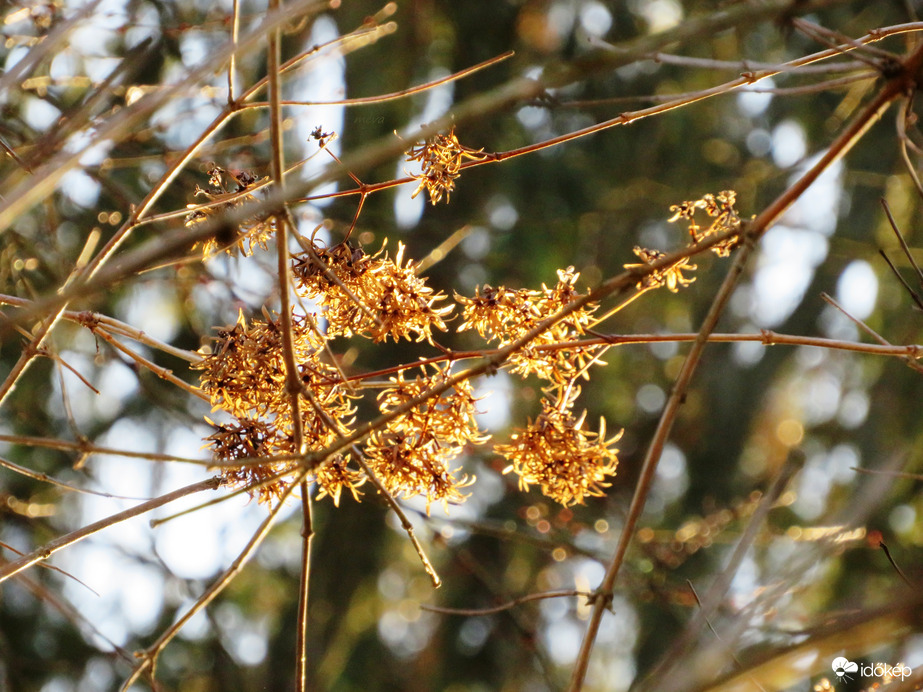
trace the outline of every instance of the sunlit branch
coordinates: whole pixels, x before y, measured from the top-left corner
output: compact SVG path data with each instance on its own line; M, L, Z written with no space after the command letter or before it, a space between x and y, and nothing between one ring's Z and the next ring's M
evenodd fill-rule
M786 75L825 74L837 72L852 72L863 67L858 61L829 63L822 65L805 65L791 68L787 63L770 63L746 60L735 61L710 59L656 52L646 57L656 63L668 64L691 68L733 71L739 73L752 73L758 71L772 71ZM604 44L612 48L611 44Z
M143 514L188 495L205 490L215 490L221 483L220 478L211 478L176 490L90 524L47 543L42 547L0 568L0 583L5 580L38 563L49 558L55 553L80 541L106 528Z
M880 76L880 72L867 70L853 75L795 87L739 87L736 93L760 93L786 96L816 93L832 90L858 82L876 78ZM646 94L586 100L567 100L543 101L534 105L539 106L579 108L595 108L624 103L648 102L653 103L665 103L694 96L700 92L684 92L668 94Z
M871 45L866 45L843 34L829 29L800 17L796 17L791 20L793 25L807 36L836 50L840 50L839 44L844 44L857 51L851 55L854 59L864 62L874 68L881 69L881 65L868 57L864 53L877 56L882 61L898 61L901 56Z
M615 117L593 125L533 144L511 150L484 154L482 159L463 162L460 170L503 161L564 143L618 126L626 125L716 96L723 95L779 74L782 70L802 67L837 56L845 51L853 50L852 44L826 50L796 59L770 69L744 73L741 77L717 86L686 94L675 96L666 102L642 109L622 113ZM370 193L411 182L415 179L410 176L381 183L366 185L361 188L302 198L301 201L307 201ZM880 40L885 36L874 31L858 40L859 46Z
M9 187L4 195L5 204L0 204L0 233L8 228L20 215L51 194L63 175L74 167L88 149L107 140L118 140L144 119L178 95L199 84L213 73L215 64L223 64L235 50L244 51L255 47L268 32L290 20L293 13L300 13L327 6L312 0L295 0L285 13L267 14L261 23L241 38L236 47L229 42L215 52L211 60L192 70L181 80L170 88L151 92L115 113L104 123L98 123L98 131L89 137L83 148L77 151L64 151L36 170L34 175L25 179L14 172L6 182ZM137 212L146 210L163 191L179 170L175 167L152 191L132 216L138 216ZM89 275L93 274L95 269L123 239L124 232L115 234L113 246L108 245L88 268Z
M861 320L851 315L849 312L827 293L822 292L820 298L833 307L877 341L884 346L890 346L890 343Z
M698 336L685 360L665 406L643 462L640 475L617 547L598 592L611 600L616 578L623 562L637 522L641 515L662 451L691 379L699 364L708 336L713 330L740 278L757 240L808 188L828 167L847 153L879 118L883 111L904 92L923 63L923 45L904 60L901 73L884 85L877 95L840 134L820 159L791 186L748 224L745 233L746 241L740 249L704 320ZM605 608L607 598L600 598L594 605L578 658L573 670L569 689L574 692L582 688L592 650Z
M258 481L244 485L219 497L194 505L169 515L149 520L149 525L154 528L179 518L193 514L204 509L222 504L236 497L240 497L244 495L252 496L254 492L261 488L273 486L283 479L296 474L298 470L289 468L267 476ZM259 459L255 458L243 460L238 464L226 464L216 463L214 467L210 466L210 470L218 470L222 468L232 468L249 465L258 466L270 463L275 463L281 460L294 461L301 457L289 456L280 458L276 457Z
M92 146L107 140L116 140L174 96L197 83L211 71L211 63L189 72L186 78L172 88L145 95L135 103L115 113L90 139L83 150L59 154L10 191L2 200L10 200L0 206L0 233L10 227L14 220L40 200L49 195L64 174L78 164L80 157ZM132 211L128 219L96 256L77 274L73 274L59 294L69 287L79 286L86 279L91 279L127 238L136 219L141 217L159 197L193 155L195 150L225 123L230 112L226 116L219 116L155 186L140 205ZM58 322L68 300L60 300L47 314L33 338L0 386L0 406L13 390L17 381L31 364L43 341ZM228 59L236 49L246 49L258 42L266 33L281 25L287 19L282 12L267 17L262 24L248 34L239 44L226 47L218 53L216 60ZM298 12L316 5L300 0L292 5L289 11ZM10 187L17 184L15 173L13 179L5 181Z
M425 604L421 604L420 608L426 611L443 614L475 617L494 614L508 610L529 602L553 598L570 597L586 597L589 601L594 595L590 593L578 590L558 590L539 593L529 594L496 606L478 609L450 608Z
M376 104L408 97L466 77L505 60L515 54L512 50L500 55L449 75L417 86L377 96L359 97L339 100L319 101L301 101L283 100L279 103L284 106L356 106ZM269 106L269 102L250 102L241 106L240 111L252 108L265 108Z
M135 363L148 370L158 377L167 381L182 390L204 401L209 402L211 398L199 388L191 385L173 374L170 369L160 366L141 355L120 342L103 329L94 328L93 333L108 343L115 349L124 354Z
M427 574L430 578L434 588L439 588L442 582L426 553L416 536L414 527L396 500L383 484L378 476L365 460L360 449L353 445L352 449L354 457L359 465L385 500L388 505L395 513L422 563Z
M107 498L138 501L139 500L148 500L151 498L146 498L130 497L82 488L61 481L45 473L36 472L7 460L0 457L0 466L16 473L35 480L53 485L72 492L97 496Z
M325 50L332 47L336 47L340 54L344 55L369 45L384 37L393 33L397 26L393 23L379 24L390 15L386 13L372 21L374 25L361 27L349 33L341 35L325 43L315 46L293 57L281 64L277 74L280 76L292 70L296 67L304 63L306 59L317 57ZM269 79L268 75L254 84L238 99L236 108L240 108L257 94L268 87ZM333 3L323 3L326 6ZM286 11L290 11L287 6Z
M86 441L72 441L41 437L0 434L0 442L26 446L30 446L78 452L84 456L95 454L104 455L121 456L159 462L178 462L209 466L214 462L186 457L148 452L142 452L104 447L92 444Z
M239 34L240 22L240 11L239 0L233 0L232 10L231 33L231 41L235 49L231 54L229 61L227 81L228 85L228 103L233 105L237 91L236 82L236 69L237 53L236 48Z
M161 634L154 643L138 655L142 660L122 686L121 690L127 690L141 675L150 670L153 676L156 659L160 653L190 619L208 605L237 575L269 532L287 498L296 484L287 487L243 549L227 569L197 600L181 617Z

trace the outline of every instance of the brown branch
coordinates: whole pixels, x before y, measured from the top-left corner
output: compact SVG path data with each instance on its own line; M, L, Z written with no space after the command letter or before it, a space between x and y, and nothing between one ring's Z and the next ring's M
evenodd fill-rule
M681 635L676 638L668 650L661 658L659 663L648 675L645 681L658 688L663 687L670 688L671 675L675 673L677 664L682 661L687 650L699 639L702 626L706 624L710 627L709 619L716 611L724 598L739 567L763 526L769 513L796 472L800 470L804 463L804 453L799 449L793 449L785 463L773 480L771 486L761 499L732 552L725 567L718 576L713 580L699 609L686 625ZM688 672L683 670L682 675L688 676Z
M546 592L529 594L493 607L474 609L450 608L425 604L420 604L421 609L431 612L443 614L466 616L481 616L494 614L511 609L525 603L540 600L555 598L579 596L592 600L594 594L578 590L558 590Z
M108 527L135 517L186 496L205 490L214 490L222 483L220 478L211 478L176 490L90 524L51 541L21 558L0 567L0 582L1 582L46 559L55 553L80 541Z
M344 106L348 107L383 103L389 101L408 97L466 77L514 56L514 51L507 52L484 61L473 66L456 72L448 76L405 89L376 96L363 97L326 101L301 101L283 100L279 103L284 106ZM252 108L264 108L271 105L267 102L251 102L241 106L241 110Z
M916 589L916 587L903 572L894 559L885 543L881 540L879 540L879 546L884 552L888 560L897 573L905 584L912 589Z
M701 359L708 336L713 330L734 290L756 242L829 166L846 154L879 118L886 108L903 93L913 81L923 61L923 45L904 60L901 75L887 82L875 97L829 147L822 157L789 188L748 224L745 234L746 243L740 249L702 324L699 334L684 362L661 416L658 425L643 462L638 482L618 545L598 591L601 596L594 605L578 658L573 670L569 689L574 692L582 688L591 653L607 602L611 600L616 579L647 498L660 456L692 377Z
M297 484L293 483L285 489L278 501L242 550L228 568L197 600L181 617L161 634L154 643L142 652L136 654L136 658L140 658L141 662L120 688L127 691L136 680L147 671L153 676L156 659L159 654L187 622L211 602L237 575L269 532L287 498Z

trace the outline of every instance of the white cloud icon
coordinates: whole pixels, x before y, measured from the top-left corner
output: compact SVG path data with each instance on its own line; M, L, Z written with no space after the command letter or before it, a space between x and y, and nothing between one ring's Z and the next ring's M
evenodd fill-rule
M832 661L832 666L833 672L839 677L843 676L844 674L858 671L858 664L850 661L844 657L838 657Z

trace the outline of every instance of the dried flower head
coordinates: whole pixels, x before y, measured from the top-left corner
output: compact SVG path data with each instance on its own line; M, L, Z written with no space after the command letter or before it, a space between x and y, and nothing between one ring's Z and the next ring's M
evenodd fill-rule
M412 176L420 183L412 195L414 199L422 190L426 189L433 205L437 204L445 196L447 203L455 181L459 177L461 166L465 159L474 160L482 160L487 157L482 153L483 149L475 150L460 144L454 133L454 128L447 134L438 134L427 142L411 148L407 153L407 162L418 161L422 164L422 173Z
M679 205L674 205L669 208L673 215L668 221L675 222L680 219L685 219L688 223L688 228L692 244L696 243L706 237L740 229L741 220L735 208L736 200L736 192L731 190L725 190L716 195L706 194L701 199L693 201L685 201ZM734 237L720 242L711 248L718 256L727 257L738 242L738 238ZM703 210L710 219L709 225L705 229L696 222L696 210Z
M279 478L294 468L292 462L273 462L234 464L233 462L267 458L277 455L291 455L295 452L291 436L282 435L272 424L247 418L241 418L230 424L216 424L209 421L217 430L205 440L213 450L215 460L223 463L215 467L221 470L224 481L233 487L248 487L252 496L257 496L260 503L278 499L283 493L286 484Z
M513 432L509 444L495 445L495 451L510 461L503 473L515 472L518 476L520 488L526 489L533 484L539 485L543 494L566 506L575 503L582 504L587 496L603 496L603 489L611 484L605 480L615 474L618 463L617 450L611 447L621 436L621 432L605 440L605 420L600 418L600 429L597 434L583 429L585 414L578 419L574 418L570 409L571 398L566 406L556 405L543 398L541 414L524 429Z
M341 243L328 249L317 248L316 253L326 265L327 272L306 254L295 256L293 269L298 291L318 302L328 323L327 337L361 335L379 342L389 338L432 342L432 329L446 331L444 317L454 309L452 305L438 306L446 298L443 293L435 291L416 275L416 265L410 261L403 263L404 247L400 242L393 262L384 252L384 245L375 255L369 256L362 249Z
M677 292L679 287L689 285L695 281L695 277L685 277L681 272L696 270L698 265L690 264L688 258L684 258L672 264L645 274L637 284L638 289L659 287L666 285L671 292ZM664 257L665 253L655 250L636 246L632 249L636 255L643 260L643 264L624 264L625 269L642 268L648 268L656 261Z
M229 171L214 165L209 171L209 189L204 189L196 186L194 196L206 199L204 204L188 204L189 213L184 224L189 227L203 222L230 209L236 208L256 201L250 190L266 180L261 181L249 171ZM220 235L209 238L202 243L203 258L207 258L223 250L230 255L237 247L245 257L251 255L257 246L266 250L268 241L275 231L273 219L265 214L245 220L235 231L225 237Z
M369 465L391 493L408 497L418 495L426 497L427 509L432 501L440 501L444 504L461 502L465 496L460 491L475 481L464 474L457 478L458 470L450 465L464 450L468 444L481 444L489 438L479 431L475 418L475 399L469 382L461 381L390 421L383 429L374 431L366 442L365 453ZM413 380L405 380L402 370L378 396L379 406L383 413L388 413L419 396L434 386L445 383L450 375L448 369L421 366L421 373Z
M542 321L571 303L581 295L574 286L579 276L572 267L558 271L558 282L552 289L543 284L541 291L485 286L477 290L473 299L456 294L456 301L463 306L463 322L457 330L475 330L488 341L498 340L502 347L514 342L528 333ZM583 369L599 350L595 347L572 346L565 348L556 348L559 343L577 340L592 322L592 315L598 307L598 303L589 303L576 310L539 335L522 349L511 355L512 370L525 376L531 373L555 382L564 382Z

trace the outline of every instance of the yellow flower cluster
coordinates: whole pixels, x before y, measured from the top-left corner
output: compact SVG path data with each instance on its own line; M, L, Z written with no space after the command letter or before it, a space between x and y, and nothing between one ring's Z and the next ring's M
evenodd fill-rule
M461 490L475 481L464 474L456 478L460 469L451 466L468 444L481 444L490 438L479 431L475 418L475 399L469 382L464 380L454 384L441 394L431 397L389 421L385 427L372 433L365 449L368 464L383 481L387 489L393 494L425 496L428 506L433 501L441 501L444 505L464 500ZM448 367L420 366L420 374L413 380L405 380L403 371L390 380L391 384L380 393L378 400L381 412L388 413L408 404L429 389L446 383L450 375Z
M605 435L605 421L601 418L599 433L583 430L585 414L575 419L571 412L573 397L562 400L563 405L555 405L544 399L542 413L524 429L513 433L509 444L496 445L495 450L510 461L503 473L514 472L519 476L519 487L526 489L533 484L539 485L543 493L564 505L583 503L586 497L603 495L603 489L610 485L605 478L615 475L618 463L617 451L611 447L621 436L621 432L606 440Z
M465 159L474 160L482 160L487 157L479 150L474 150L461 144L455 135L454 128L447 134L438 134L427 142L411 148L407 153L407 162L419 161L422 166L422 173L413 176L420 183L412 195L414 199L424 188L428 192L431 204L435 205L445 197L447 203L455 181L459 177L461 166Z
M698 200L688 201L669 207L672 214L668 221L673 223L683 218L687 222L691 245L706 238L740 230L742 222L735 208L736 200L736 192L727 189L715 195L707 194ZM696 279L684 276L683 272L697 270L697 265L691 263L685 258L651 271L651 266L666 256L663 252L636 246L633 251L643 262L623 265L627 270L644 269L643 277L637 283L638 290L665 286L672 292L677 292L679 288L693 283ZM739 242L739 235L733 235L718 242L710 248L717 256L726 257ZM696 215L698 210L704 211L709 220L708 225L704 227L697 222Z
M494 449L509 462L504 472L516 472L522 489L537 483L545 495L565 505L583 502L586 497L602 494L608 476L614 475L617 465L616 450L610 448L619 435L605 441L605 422L601 421L601 432L597 434L583 430L583 417L575 418L571 411L579 390L574 381L587 376L589 366L600 361L601 346L580 346L575 343L590 325L598 304L589 303L572 312L510 356L511 370L525 377L531 374L547 381L554 403L547 397L542 399L542 413L524 429L514 431L508 444L497 444ZM501 347L511 344L527 335L545 319L573 303L580 295L575 286L579 275L571 267L558 271L558 282L553 288L543 285L540 291L486 286L476 292L474 299L456 295L457 302L463 306L463 321L458 330L475 330L488 341L499 340Z
M299 391L291 392L293 377L288 377L281 321L264 312L265 319L248 322L242 316L234 326L219 330L214 349L200 362L202 389L228 417L208 439L228 483L243 485L263 502L280 497L303 467L305 455L325 450L354 433L355 401L382 384L357 375L349 379L335 363L329 342L338 337L363 337L376 342L410 340L434 345L433 330L447 331L446 321L455 306L417 275L418 265L404 259L405 247L400 243L392 260L383 247L372 255L346 241L323 248L313 243L291 265L296 291L319 306L318 315L291 315L291 332ZM567 506L604 493L619 464L614 444L622 433L606 438L604 419L596 433L584 428L585 416L573 412L581 380L609 346L582 339L599 320L593 315L600 307L576 289L579 274L570 266L557 272L558 283L537 290L482 286L470 297L454 295L463 315L457 331L472 331L505 349L502 366L523 377L534 376L544 381L540 415L493 449L508 461L504 472L516 472L523 490L537 484L547 496ZM412 380L407 374L413 365L399 365L377 396L377 406L384 418L366 437L311 469L319 494L337 503L346 489L356 500L369 472L390 495L425 498L426 504L460 502L473 479L462 471L458 461L468 449L488 441L475 422L476 402L470 381L450 374L455 354L440 347L446 364L435 358L420 364ZM672 221L686 219L692 244L714 235L729 235L711 249L722 256L733 248L742 222L735 209L736 193L726 191L672 207ZM410 159L424 164L417 193L426 188L433 203L448 197L465 159L483 159L481 152L463 147L451 132L409 151ZM662 251L634 248L642 263L624 265L638 274L638 289L665 286L672 292L695 281L683 273L697 269L685 258L666 263ZM214 192L199 191L217 204L196 208L188 221L195 224L224 205L241 205L255 179L214 167L210 173ZM264 244L273 227L257 220L258 231L242 231L237 243L246 251ZM696 221L699 211L710 219L706 226ZM300 429L302 442L295 448L296 429ZM296 427L292 411L300 412Z
M196 367L203 371L201 378L202 388L210 397L213 407L224 411L235 419L232 423L216 425L217 431L207 439L230 484L254 486L262 501L281 495L285 487L284 476L297 468L294 459L300 452L294 445L291 401L287 394L282 338L279 321L269 318L248 323L242 315L233 327L219 330L213 349ZM322 415L307 401L300 407L304 442L308 449L322 449L349 430L354 415L353 396L343 382L338 370L323 360L323 341L306 318L293 316L293 332L296 360L302 385L326 415ZM331 473L318 473L317 480L328 494L338 500L343 481ZM361 485L362 477L349 475L346 484L352 490ZM288 456L287 461L273 462L275 456Z
M477 290L473 299L456 294L455 299L463 308L463 322L457 331L473 330L489 341L499 340L500 346L511 344L531 331L543 320L569 304L580 296L575 284L580 275L571 267L557 272L559 281L552 289L543 284L541 291L525 289L494 288L486 285ZM550 381L561 383L567 381L583 369L599 348L578 346L558 347L563 343L574 341L583 335L599 304L591 303L574 312L542 333L510 357L513 372L524 375L533 374Z
M344 242L327 249L316 250L322 266L306 254L295 256L293 269L299 293L313 299L321 306L327 323L326 337L361 335L379 342L391 337L396 341L401 338L432 342L432 328L446 332L445 318L454 306L436 306L446 298L444 294L435 291L416 275L415 265L411 262L403 263L404 245L399 243L396 257L392 262L384 252L384 246L374 255L368 255L361 249Z
M660 287L666 285L671 292L678 292L679 287L688 285L694 282L695 278L685 277L682 272L697 269L697 265L689 263L687 257L665 267L646 272L637 285L639 289ZM664 257L665 253L655 250L634 246L633 251L644 263L629 264L623 265L627 269L639 268L648 269L656 261Z
M741 219L735 208L736 200L736 192L731 190L725 190L716 195L706 194L700 200L686 201L678 205L671 205L670 210L673 215L668 221L675 222L680 219L685 219L688 224L688 229L692 243L696 243L707 237L731 231L736 231L740 229ZM727 257L739 241L737 236L720 242L711 248L713 252L722 257ZM704 227L699 224L695 218L697 210L703 210L709 219L708 226Z

